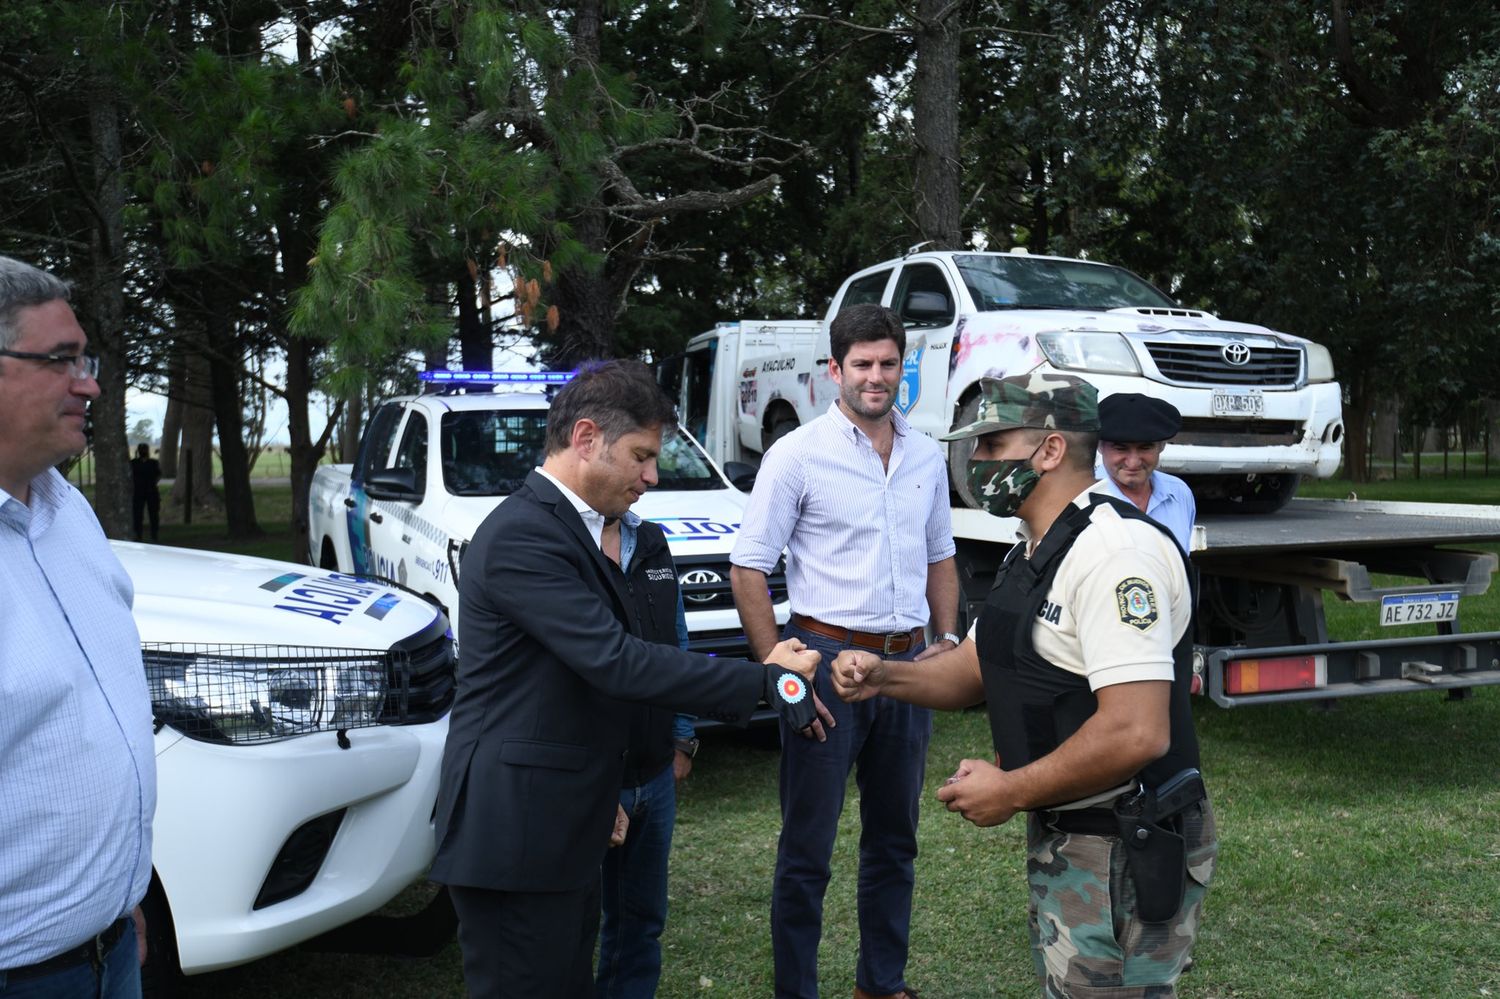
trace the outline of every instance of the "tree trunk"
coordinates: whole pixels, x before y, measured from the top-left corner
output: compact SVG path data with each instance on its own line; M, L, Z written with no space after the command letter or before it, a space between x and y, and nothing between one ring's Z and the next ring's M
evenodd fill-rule
M262 533L256 522L249 472L249 456L244 437L241 376L241 367L235 333L228 309L211 306L216 301L215 284L211 275L205 275L208 279L203 288L204 301L211 304L206 319L207 340L210 346L208 361L214 421L217 429L223 481L223 495L227 535L231 538L254 538Z
M88 302L94 347L101 357L101 395L91 405L95 475L94 508L106 535L116 538L129 537L131 484L126 419L127 355L124 334L123 216L125 195L121 173L121 148L118 107L114 93L108 87L97 87L90 101L90 134L93 158L94 198L99 213L90 238L90 270Z
M957 6L946 0L920 0L917 15L916 67L913 89L913 121L916 149L915 190L915 215L921 239L951 249L961 246L960 158L959 153L959 48L961 24Z
M183 344L186 358L181 386L182 428L182 451L170 499L173 504L184 507L190 502L194 510L218 510L219 500L213 489L213 412L208 403L210 393L208 363L200 345L189 341ZM192 479L192 497L187 496L188 478ZM191 477L186 466L191 462Z
M340 438L340 457L343 463L352 463L357 460L364 415L363 388L351 392L344 402L344 417Z
M1343 454L1343 475L1352 482L1362 483L1367 481L1369 420L1370 408L1365 378L1359 376L1347 386L1349 394L1349 405L1344 409L1345 432Z
M466 270L457 281L458 332L460 343L462 366L465 370L493 370L494 341L488 326L484 323L478 308L476 282Z
M182 434L183 412L182 394L186 375L185 355L179 340L174 338L168 361L167 402L162 431L159 461L163 477L169 479L175 479L177 475L179 440Z
M1398 403L1395 398L1385 398L1376 403L1372 423L1371 440L1371 453L1376 461L1394 463L1399 456L1396 434L1398 428L1397 413Z

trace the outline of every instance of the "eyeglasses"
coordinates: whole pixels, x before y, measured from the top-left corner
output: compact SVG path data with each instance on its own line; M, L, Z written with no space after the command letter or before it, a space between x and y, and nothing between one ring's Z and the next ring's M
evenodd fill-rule
M100 368L100 360L97 354L53 354L0 349L0 356L40 362L52 366L65 368L75 380L90 378L97 379Z

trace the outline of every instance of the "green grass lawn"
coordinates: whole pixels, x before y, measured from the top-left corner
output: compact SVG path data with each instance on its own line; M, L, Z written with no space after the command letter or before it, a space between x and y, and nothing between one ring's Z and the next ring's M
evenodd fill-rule
M1347 700L1330 712L1297 705L1232 710L1198 705L1204 764L1221 826L1221 856L1193 969L1183 978L1181 994L1191 997L1476 997L1500 994L1500 933L1495 933L1500 862L1500 691L1490 688L1461 703L1426 694ZM682 794L674 854L661 997L745 997L770 995L769 894L778 828L775 751L753 735L710 737ZM937 717L924 798L909 980L928 995L965 998L1035 996L1025 938L1022 824L979 830L941 809L931 796L959 759L987 753L988 733L983 714L968 712ZM189 997L459 996L463 994L457 947L451 945L435 959L415 961L293 952L189 981ZM857 940L854 907L859 798L851 783L827 903L820 975L825 997L851 994Z
M1285 997L1500 997L1500 690L1485 687L1461 702L1428 692L1341 700L1330 710L1304 704L1222 709L1203 699L1196 704L1204 767L1218 813L1222 850L1193 969L1184 976L1179 994L1206 999L1281 999ZM670 911L661 997L757 997L770 995L769 896L778 830L776 750L761 733L709 736L682 796L672 866ZM982 713L939 714L928 759L909 978L925 995L963 999L1035 996L1026 943L1021 822L983 831L942 810L931 795L961 757L988 755L989 733ZM457 947L452 944L435 959L415 960L289 952L247 966L188 980L186 995L203 999L372 996L415 997L464 995ZM852 993L857 941L854 902L859 797L851 782L827 902L821 964L823 995L838 998ZM1470 479L1386 483L1355 487L1363 498L1496 500L1500 481ZM289 548L289 488L280 487L257 494L266 539L238 550ZM1339 638L1366 632L1370 607L1329 601L1330 627ZM1465 601L1464 627L1500 629L1500 591ZM195 524L162 540L213 547L213 525ZM1310 493L1347 496L1349 483L1310 484ZM414 888L397 902L408 908L430 889Z

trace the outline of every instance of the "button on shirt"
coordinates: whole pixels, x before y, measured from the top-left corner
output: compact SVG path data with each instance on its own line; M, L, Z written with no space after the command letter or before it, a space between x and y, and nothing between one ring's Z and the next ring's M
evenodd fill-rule
M151 824L156 802L152 715L137 631L131 613L133 588L85 498L53 469L31 481L29 506L0 489L0 970L26 966L54 956L98 934L140 902L148 886L151 867Z
M945 457L939 444L914 430L896 409L890 413L896 431L887 469L869 438L833 403L826 414L779 440L764 456L731 562L769 575L786 548L788 593L793 611L839 627L870 632L895 632L927 625L929 613L926 597L928 566L954 555Z
M1153 470L1150 477L1151 492L1145 513L1168 529L1186 552L1191 550L1191 537L1196 514L1196 501L1188 485L1179 477ZM1096 477L1103 480L1105 491L1127 502L1133 502L1123 493L1101 464L1096 467Z

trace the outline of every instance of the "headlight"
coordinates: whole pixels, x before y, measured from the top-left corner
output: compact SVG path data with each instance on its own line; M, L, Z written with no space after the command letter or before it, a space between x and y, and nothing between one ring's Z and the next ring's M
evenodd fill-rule
M1334 381L1334 368L1330 353L1328 349L1316 343L1307 343L1305 347L1307 367L1307 378L1310 383Z
M277 740L322 731L334 731L380 724L389 684L389 659L385 653L365 650L317 649L276 646L152 646L143 646L143 658L156 721L198 740L228 744Z
M1037 334L1037 343L1051 364L1058 369L1140 374L1140 368L1128 344L1121 335L1112 333L1066 331Z

